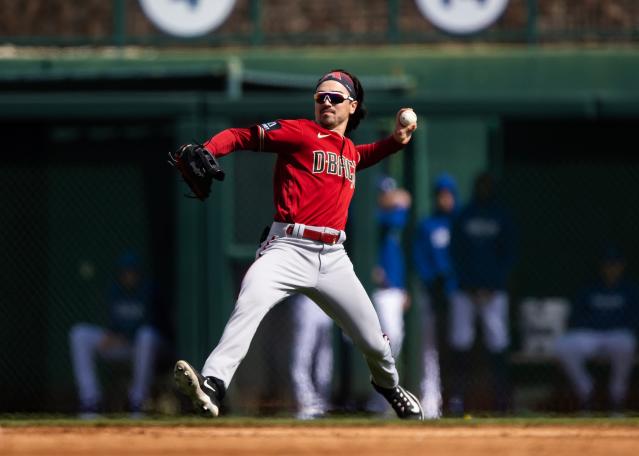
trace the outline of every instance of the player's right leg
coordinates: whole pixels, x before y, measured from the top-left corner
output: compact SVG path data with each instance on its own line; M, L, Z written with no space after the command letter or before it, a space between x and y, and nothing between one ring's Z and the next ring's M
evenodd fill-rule
M137 330L134 340L132 350L132 362L133 376L129 393L129 404L130 412L135 416L140 416L144 401L148 398L151 385L152 385L156 359L162 343L162 339L158 331L150 325L144 325Z
M73 371L78 389L81 416L88 418L97 414L99 405L101 400L101 392L97 378L95 360L95 356L98 351L98 346L106 334L104 329L94 325L84 323L80 323L73 326L69 334L69 339Z
M599 343L598 337L595 331L574 329L567 332L558 338L555 345L555 353L559 362L570 381L574 387L582 409L588 409L590 406L589 402L594 386L593 381L587 370L586 361L596 353Z
M193 400L198 410L206 409L208 415L217 416L219 409L212 400L208 401L201 386L207 378L219 385L216 395L218 402L222 399L219 394L227 388L241 362L246 355L259 325L269 310L278 303L301 288L307 287L316 280L317 270L314 265L318 247L309 242L304 245L284 240L276 240L251 266L244 277L237 302L229 320L226 325L219 343L208 357L200 374L185 361L178 361L174 370L178 387Z

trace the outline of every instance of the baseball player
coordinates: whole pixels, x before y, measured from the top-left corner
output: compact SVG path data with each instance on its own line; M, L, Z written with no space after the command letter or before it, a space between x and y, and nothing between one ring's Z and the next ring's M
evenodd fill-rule
M404 312L408 306L409 302L405 287L405 268L403 250L401 244L401 234L408 221L411 198L410 194L405 190L397 187L397 182L391 177L387 176L380 179L378 186L379 190L377 214L377 221L380 231L380 242L377 263L373 271L373 278L376 288L371 295L372 301L379 317L382 329L390 341L392 353L395 358L399 356L404 336ZM388 405L380 395L375 394L369 401L367 407L371 412L383 413L388 409Z
M419 221L413 245L413 260L423 288L422 317L422 341L423 373L421 386L422 404L427 417L438 418L441 414L441 387L439 357L437 342L438 330L441 326L437 324L448 311L450 296L458 288L450 254L450 248L452 221L456 213L457 187L455 180L449 174L443 173L436 177L433 188L434 208L432 214Z
M625 279L626 259L616 247L611 246L605 249L600 261L600 277L595 282L584 287L577 296L572 307L570 329L556 341L556 351L559 361L575 389L583 411L589 411L592 407L593 381L587 370L586 361L593 358L599 357L610 361L609 401L611 410L618 412L623 409L633 365L636 345L637 315L637 307L639 303L639 291L636 285Z
M293 300L293 339L291 369L291 376L297 408L296 418L307 420L323 417L328 409L330 401L330 392L333 367L332 332L333 323L330 317L305 295L299 294Z
M494 408L500 411L506 411L509 400L506 351L509 345L509 332L507 280L515 260L515 235L514 222L504 207L500 205L496 197L494 180L489 173L481 173L475 180L473 198L454 220L451 240L451 255L460 287L450 295L449 339L451 348L453 385L448 410L455 415L464 413L464 397L470 359L468 355L474 343L476 317L481 320L485 344L490 354L490 361L493 378Z
M70 330L69 337L72 363L80 401L80 417L89 418L96 416L99 411L102 395L98 382L95 361L96 354L108 361L131 360L133 367L133 379L129 395L129 406L133 417L141 416L143 403L147 399L152 381L156 355L162 344L162 336L153 324L154 318L155 293L151 284L142 278L138 256L132 252L124 252L117 260L117 278L109 288L107 301L110 320L108 328L86 323L75 324Z
M389 343L383 335L377 315L368 296L356 275L344 248L347 213L356 185L356 172L373 165L387 156L401 150L410 140L417 123L403 126L400 121L401 109L397 114L393 135L374 143L356 146L346 135L355 129L365 115L363 86L356 77L343 70L334 70L322 76L317 83L313 95L315 119L278 120L244 128L227 129L212 137L204 147L218 158L237 150L277 153L273 182L275 214L269 233L257 252L257 258L245 275L235 307L218 344L206 360L201 374L184 360L177 361L174 372L177 384L184 393L191 397L197 409L210 416L217 416L222 398L239 364L246 354L259 323L270 309L283 299L296 293L305 294L319 305L352 340L364 356L370 370L372 386L390 402L400 419L423 419L420 401L401 386Z

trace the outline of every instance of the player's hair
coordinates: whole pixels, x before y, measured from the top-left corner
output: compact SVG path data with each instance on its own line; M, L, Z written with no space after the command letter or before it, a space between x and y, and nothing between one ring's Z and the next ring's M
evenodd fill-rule
M354 113L350 115L345 132L347 134L357 128L361 120L365 118L367 111L364 105L364 90L360 81L356 76L342 69L335 69L330 72L340 72L349 76L353 82L356 95L355 99L359 102Z

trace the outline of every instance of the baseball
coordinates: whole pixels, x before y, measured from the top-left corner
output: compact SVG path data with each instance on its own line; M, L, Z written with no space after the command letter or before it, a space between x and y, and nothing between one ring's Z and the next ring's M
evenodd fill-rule
M411 109L405 109L401 114L399 118L399 121L401 125L405 127L416 123L417 121L417 116L415 112Z

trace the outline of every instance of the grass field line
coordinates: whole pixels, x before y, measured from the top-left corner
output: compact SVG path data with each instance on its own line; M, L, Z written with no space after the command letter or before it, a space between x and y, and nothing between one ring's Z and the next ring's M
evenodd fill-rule
M459 427L471 428L476 427L540 427L555 426L568 428L575 427L639 427L639 417L581 417L577 418L565 417L503 418L484 418L480 417L457 419L446 418L419 422L388 419L349 417L329 418L310 421L303 421L287 418L225 417L214 419L187 417L168 417L140 419L132 419L126 416L112 416L90 420L83 420L69 417L33 416L0 416L0 427L158 427L196 427L200 426L211 427L320 427L409 427L413 426L434 428Z

